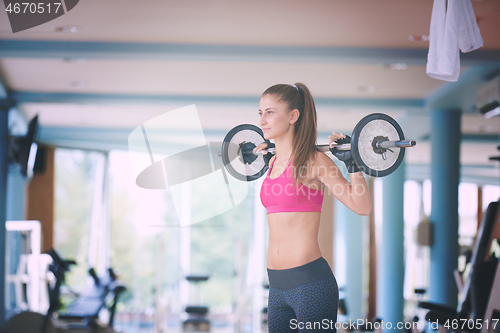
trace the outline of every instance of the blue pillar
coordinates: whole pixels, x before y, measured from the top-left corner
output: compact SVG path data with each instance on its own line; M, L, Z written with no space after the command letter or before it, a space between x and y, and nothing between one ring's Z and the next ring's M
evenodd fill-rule
M6 221L19 220L25 220L26 198L26 186L27 182L20 172L9 172L7 177L6 212ZM7 233L6 237L9 247L7 250L9 254L9 259L6 263L5 270L10 274L15 274L19 261L19 255L24 252L21 245L22 243L22 234L15 232L17 233ZM14 283L9 283L6 296L6 313L14 309L16 305Z
M7 181L7 187L6 210L6 221L15 220L25 220L26 202L26 187L27 183L26 178L21 175L19 171L15 173L12 172L8 174Z
M430 220L433 226L433 242L430 253L430 278L429 293L430 301L449 305L456 306L458 291L455 282L453 272L457 267L459 250L458 241L458 211L459 157L461 133L461 112L456 110L437 110L431 112L431 169L432 195Z
M7 162L8 150L8 110L2 109L0 107L0 246L0 321L0 327L4 329L5 307L5 277L6 237L5 223L6 219L6 204L7 182L8 160Z
M7 178L6 201L6 221L17 220L25 220L26 200L26 186L27 182L26 178L22 176L19 170L15 172L8 172ZM10 274L15 274L19 261L19 255L23 253L22 242L22 235L19 233L7 233L6 238L9 248L5 250L9 253L9 257L6 263L5 270ZM9 130L11 135L25 135L25 126L27 129L27 125L23 120L21 124L21 117L15 109L10 109L8 116L9 120ZM6 300L6 313L15 309L16 304L14 284L10 282L5 296Z
M334 272L336 276L339 288L344 288L343 296L345 296L348 313L347 318L354 321L364 318L363 307L364 302L363 295L363 233L365 217L354 213L340 202L336 200L334 209L335 231L335 267Z
M384 320L384 328L395 330L398 323L403 322L404 317L403 313L404 303L403 287L404 281L404 198L405 165L404 161L391 175L382 178L382 203L382 233L380 238L377 237L379 253L377 272L377 316Z

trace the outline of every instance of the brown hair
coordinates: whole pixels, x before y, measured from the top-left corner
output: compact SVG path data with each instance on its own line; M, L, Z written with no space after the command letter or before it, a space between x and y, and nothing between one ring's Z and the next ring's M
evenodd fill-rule
M304 169L307 170L307 164L316 151L317 123L317 118L315 105L310 91L304 83L296 83L295 85L281 84L274 85L265 90L262 96L267 95L273 95L279 98L279 100L287 104L289 110L298 109L300 114L298 119L295 123L293 145L292 150L292 154L294 170L294 180L297 185L300 181L300 178L304 176Z

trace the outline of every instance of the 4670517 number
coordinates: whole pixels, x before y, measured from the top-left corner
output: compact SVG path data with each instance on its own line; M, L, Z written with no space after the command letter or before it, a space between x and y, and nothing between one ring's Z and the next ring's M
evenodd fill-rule
M462 329L460 330L467 329L475 329L479 330L483 328L490 329L490 326L494 331L500 319L492 319L490 322L488 319L484 320L480 319L475 320L469 319L448 319L443 326L448 329L454 329L452 330Z
M33 14L38 13L42 14L43 13L57 13L60 9L62 10L61 6L61 2L49 3L22 2L24 3L9 3L6 8L6 12L11 13L19 14L20 13L29 13Z

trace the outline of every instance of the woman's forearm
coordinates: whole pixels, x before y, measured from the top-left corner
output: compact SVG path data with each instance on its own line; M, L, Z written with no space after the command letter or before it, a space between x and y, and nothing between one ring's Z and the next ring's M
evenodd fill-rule
M352 202L354 207L356 207L354 212L360 215L369 215L372 210L372 204L368 187L364 176L362 172L358 172L349 174L351 179L350 192Z

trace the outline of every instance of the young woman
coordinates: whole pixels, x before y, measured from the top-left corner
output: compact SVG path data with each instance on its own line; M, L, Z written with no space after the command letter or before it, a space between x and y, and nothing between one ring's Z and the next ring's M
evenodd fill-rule
M267 211L269 230L269 244L267 258L268 273L270 288L269 294L268 315L269 332L334 332L337 317L338 287L331 269L321 253L318 242L318 235L324 186L326 186L336 198L354 212L361 215L368 215L371 211L371 201L364 177L353 162L349 152L342 152L332 148L332 153L344 161L349 170L350 182L343 177L335 163L326 155L316 150L317 121L315 105L309 89L303 84L298 83L294 85L280 84L269 87L261 96L259 113L260 117L259 124L263 131L265 139L274 139L276 154L269 160L270 169L261 189L261 200ZM330 144L350 142L350 138L342 134L333 132L330 138ZM265 149L268 144L262 144L255 148L256 152Z

